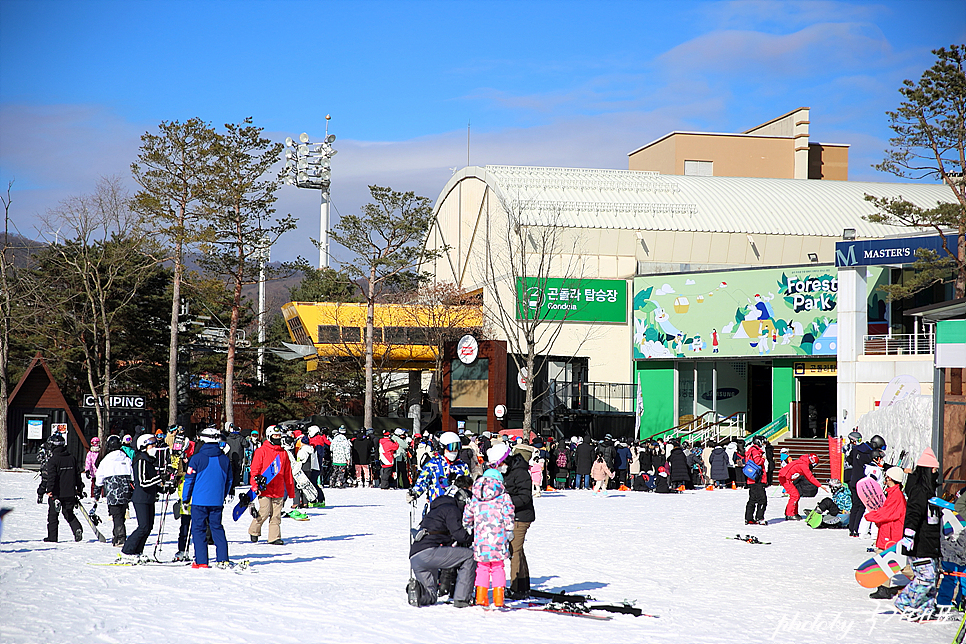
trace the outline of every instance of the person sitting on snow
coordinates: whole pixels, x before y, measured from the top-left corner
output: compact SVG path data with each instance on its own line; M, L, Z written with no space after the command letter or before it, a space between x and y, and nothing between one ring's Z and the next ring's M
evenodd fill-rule
M849 517L851 510L851 491L837 479L829 479L827 485L831 496L820 501L815 509L824 515L821 527L826 528L841 528L848 527Z
M655 486L655 491L658 493L671 493L675 491L671 487L670 479L667 472L665 466L660 466L655 477L656 479Z

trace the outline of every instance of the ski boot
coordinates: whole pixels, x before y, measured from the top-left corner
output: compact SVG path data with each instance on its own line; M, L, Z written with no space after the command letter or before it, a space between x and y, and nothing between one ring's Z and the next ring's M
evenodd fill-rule
M75 542L79 542L83 540L83 530L80 526L73 531L73 535L75 540Z
M176 553L173 562L184 562L189 561L189 556L187 551L181 550Z

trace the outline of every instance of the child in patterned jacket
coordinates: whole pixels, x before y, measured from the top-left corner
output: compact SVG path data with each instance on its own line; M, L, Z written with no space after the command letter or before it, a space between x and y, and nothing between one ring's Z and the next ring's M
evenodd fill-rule
M493 587L493 603L495 607L503 607L506 581L504 562L509 553L509 543L513 539L514 517L514 507L510 497L505 491L502 474L497 469L488 469L473 485L472 498L465 507L463 517L464 526L474 534L473 551L477 567L475 584L476 588L476 605L487 606L489 587Z

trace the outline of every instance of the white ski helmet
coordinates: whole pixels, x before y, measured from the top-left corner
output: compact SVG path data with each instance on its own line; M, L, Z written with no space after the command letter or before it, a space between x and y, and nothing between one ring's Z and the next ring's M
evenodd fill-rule
M319 434L321 430L320 429L317 425L313 425L308 428L308 435L309 437L313 437Z
M496 468L503 463L510 453L509 447L504 442L498 442L486 451L486 458L488 466L492 468Z
M452 451L457 451L461 442L459 437L455 432L448 431L441 434L439 438L439 443L445 449Z
M150 446L156 445L156 437L152 434L142 434L137 440L136 445L137 449L141 451L146 450Z
M219 430L215 426L210 426L205 428L200 432L199 437L202 442L209 443L216 443L220 441L221 437Z

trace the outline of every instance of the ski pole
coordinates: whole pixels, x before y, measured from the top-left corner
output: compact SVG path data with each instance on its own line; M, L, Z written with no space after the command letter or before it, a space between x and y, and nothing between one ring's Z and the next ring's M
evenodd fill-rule
M157 539L153 554L155 561L158 561L157 554L161 544L165 522L165 519L168 507L168 503L170 498L170 492L166 492L165 497Z

